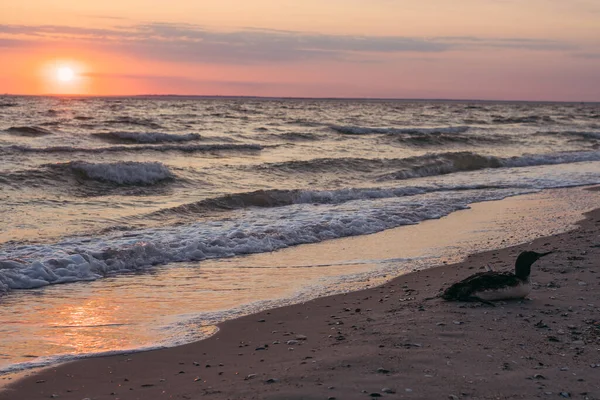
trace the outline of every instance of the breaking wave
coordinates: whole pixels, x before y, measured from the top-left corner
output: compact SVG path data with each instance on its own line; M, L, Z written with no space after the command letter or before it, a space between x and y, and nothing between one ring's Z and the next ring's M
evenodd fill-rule
M470 202L497 199L523 192L518 190L489 192L456 192L441 199L422 199L417 203L396 198L333 205L327 207L302 204L289 207L271 208L267 224L264 215L249 214L239 219L228 219L216 221L204 221L192 224L128 232L124 234L85 238L73 238L54 244L20 245L0 249L0 292L16 289L29 289L54 284L94 280L116 274L144 270L156 265L178 262L189 262L247 254L266 252L300 244L313 243L336 238L368 234L404 225L415 224L424 220L439 218L457 210L466 208Z
M201 135L192 133L190 134L169 134L154 132L108 132L106 133L97 133L92 135L94 136L107 141L119 143L140 143L144 144L155 143L170 143L196 141L201 139Z
M105 163L92 163L80 161L68 162L70 163L52 164L48 166L54 169L68 170L86 179L104 182L108 182L119 185L151 185L162 181L174 179L175 175L163 164L159 162L127 162Z

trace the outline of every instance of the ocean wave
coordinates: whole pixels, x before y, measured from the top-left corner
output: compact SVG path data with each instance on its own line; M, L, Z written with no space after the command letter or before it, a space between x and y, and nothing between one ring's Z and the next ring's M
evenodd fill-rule
M469 126L457 126L434 128L378 128L354 126L339 126L336 125L329 127L333 130L339 133L350 135L360 135L383 134L391 135L400 134L416 134L420 135L433 134L458 134L467 132L470 128Z
M284 122L285 124L290 125L298 125L306 127L319 127L323 125L322 123L314 121L307 119L297 118L299 119L288 120Z
M289 132L272 136L275 138L282 139L290 141L315 141L319 139L319 135L313 133L305 132Z
M583 152L569 152L545 154L527 155L519 157L514 157L502 159L500 160L504 167L522 167L548 165L567 164L572 163L600 161L600 151L585 151Z
M394 179L398 180L432 176L443 175L458 172L478 170L488 168L499 168L503 166L501 161L498 157L480 155L470 152L457 152L451 153L432 154L404 159L405 167L392 173L381 176L378 180Z
M153 213L150 215L171 215L176 214L180 215L209 213L215 211L224 211L254 207L259 208L268 208L281 207L296 204L338 204L355 200L378 199L416 195L438 190L440 188L410 187L388 189L376 188L353 188L333 190L288 190L276 189L230 194L162 210Z
M163 127L151 119L136 118L128 116L122 116L114 119L108 120L104 122L105 124L116 125L127 125L142 126L155 129L159 129Z
M70 238L54 244L24 245L0 249L0 292L15 289L29 289L55 284L94 280L120 273L145 270L153 266L175 262L196 262L202 260L273 251L295 245L319 242L341 237L369 234L404 225L415 224L428 219L435 219L467 207L470 202L497 199L524 192L513 189L506 191L453 192L442 198L422 198L418 202L395 198L376 201L351 202L326 207L304 204L288 207L270 208L268 215L252 213L237 219L229 219L129 232L120 236L104 236L93 238Z
M495 124L511 124L534 123L548 123L555 122L553 118L549 116L542 116L534 115L514 117L512 116L508 116L492 115L492 122Z
M487 174L486 185L471 184L469 178L446 184L432 183L427 186L390 188L354 189L327 191L298 190L294 191L262 191L224 196L215 199L165 211L175 213L201 212L214 206L227 209L244 208L233 216L228 215L224 218L196 219L184 214L183 224L178 222L165 227L140 230L117 231L98 236L65 238L59 242L38 244L22 243L6 244L0 248L0 292L16 289L28 289L54 284L98 279L116 274L147 270L153 266L177 262L197 262L202 260L273 251L291 246L318 242L343 237L369 234L404 225L415 224L425 220L438 218L468 207L471 203L494 200L554 187L598 184L598 173L590 166L584 171L573 170L562 176L541 178L536 174ZM505 159L523 165L524 160ZM431 192L443 192L442 196Z
M51 135L54 133L49 130L40 127L34 126L20 126L18 127L11 127L5 130L7 133L20 136L28 136L33 137Z
M489 134L485 135L477 134L464 134L472 128L469 126L454 126L442 128L375 128L352 126L333 126L330 128L337 132L348 135L383 135L393 138L395 141L412 146L423 147L427 146L458 145L496 144L497 143L506 144L514 140L509 137Z
M188 153L199 152L228 151L258 151L263 150L264 146L253 144L215 144L193 145L164 145L115 146L105 147L77 147L65 146L43 147L36 147L15 145L3 146L0 147L0 152L35 153L93 153L116 152L126 152L155 151L162 152L171 151L190 152Z
M581 162L600 161L600 152L596 151L589 152L572 152L530 155L507 158L503 158L478 154L470 152L441 153L404 159L407 163L406 167L389 174L382 175L379 180L394 179L401 180L422 177L434 176L460 172L479 170L490 168L514 168L534 166L564 164Z
M16 170L2 174L0 178L0 190L9 188L15 191L29 190L33 188L57 194L79 197L94 197L110 195L129 196L161 195L170 193L172 189L170 183L179 179L166 165L156 162L130 162L96 163L80 161L72 161L63 163L44 164L34 168Z
M573 139L586 140L600 140L600 131L560 131L556 132L552 131L550 132L540 132L535 135L542 136L560 136Z
M428 154L414 157L391 159L339 158L323 158L308 160L301 160L276 163L268 163L253 167L258 170L276 174L313 173L317 174L332 173L344 175L362 173L367 178L371 177L378 180L418 178L491 168L506 168L581 162L588 161L600 161L600 152L595 151L587 152L571 152L534 155L527 155L519 157L503 158L469 152L449 152Z
M416 135L394 135L393 137L399 142L410 145L419 147L451 145L467 145L500 144L509 144L515 140L507 136L491 135L475 135L471 134L465 135L457 134L435 133L436 134Z
M95 133L94 136L107 141L119 143L141 143L145 144L154 143L164 143L183 142L196 141L201 139L200 135L195 133L187 134L169 134L154 132L107 132L105 133Z
M259 140L267 142L275 143L306 142L314 142L327 137L321 134L308 132L281 132L273 133L261 131L261 133L252 135L237 135L235 138L245 140ZM222 142L225 138L220 138Z
M66 163L50 164L47 166L53 169L70 171L85 179L111 183L119 185L151 185L162 181L175 179L175 175L170 171L168 167L159 162L127 162L105 163L92 163L80 161L74 161Z
M263 164L253 167L261 171L277 173L281 172L286 173L315 173L319 174L328 172L343 173L362 172L367 173L379 170L388 169L402 166L405 159L373 159L349 157L343 157L339 158L319 158L307 160L297 160Z
M0 108L4 108L15 107L19 105L18 103L8 102L0 102Z

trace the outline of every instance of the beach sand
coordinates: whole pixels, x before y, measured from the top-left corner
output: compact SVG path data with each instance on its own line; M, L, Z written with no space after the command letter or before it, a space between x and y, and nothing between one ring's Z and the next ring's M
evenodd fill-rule
M0 393L0 400L28 399L201 399L364 399L380 397L404 399L511 399L556 398L600 399L600 210L594 210L574 231L538 239L532 243L471 255L463 262L404 275L375 288L317 299L301 304L274 309L223 323L218 333L206 340L174 348L133 354L82 360L39 371L16 382ZM532 276L534 290L525 301L498 302L496 307L472 303L449 303L437 299L425 301L449 284L481 270L486 263L498 270L511 269L517 254L523 250L556 251L534 264Z

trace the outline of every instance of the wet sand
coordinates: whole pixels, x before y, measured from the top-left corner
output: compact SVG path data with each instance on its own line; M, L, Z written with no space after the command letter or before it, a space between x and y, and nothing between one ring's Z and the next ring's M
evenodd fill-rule
M0 399L200 399L365 399L378 397L416 399L461 399L600 398L600 209L587 214L575 231L537 239L531 243L469 256L464 262L404 275L376 288L316 299L305 303L267 311L223 323L219 332L207 340L170 349L127 355L82 360L40 371L15 383L0 393ZM471 303L450 303L439 300L426 300L448 284L480 270L488 263L497 270L511 269L517 254L523 250L556 251L534 265L532 276L535 288L527 300L498 303L497 307Z

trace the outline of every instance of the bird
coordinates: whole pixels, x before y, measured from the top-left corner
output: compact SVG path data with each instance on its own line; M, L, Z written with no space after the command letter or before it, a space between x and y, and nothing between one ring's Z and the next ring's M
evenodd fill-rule
M542 253L538 253L534 251L523 251L517 258L515 264L515 272L504 272L488 271L475 274L459 282L455 283L442 292L438 297L448 301L476 301L494 305L492 301L524 298L528 295L531 289L530 279L531 267L538 259L552 253L552 251Z

